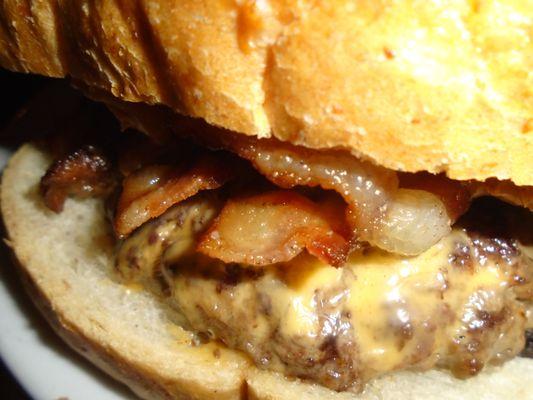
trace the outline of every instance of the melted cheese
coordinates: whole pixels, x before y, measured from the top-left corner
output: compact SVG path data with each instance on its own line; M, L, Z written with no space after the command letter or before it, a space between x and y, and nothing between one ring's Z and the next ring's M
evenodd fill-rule
M463 239L463 233L457 231L418 257L407 258L378 251L352 257L343 270L330 267L311 257L301 257L286 265L287 272L281 280L275 279L262 290L270 295L273 309L280 321L279 331L289 337L319 337L320 329L316 304L316 293L339 286L344 280L346 301L345 311L349 312L362 362L376 370L391 370L399 367L409 355L421 351L420 342L425 343L426 331L431 330L430 346L434 357L439 358L439 352L445 352L451 336L460 335L462 314L472 295L479 291L495 296L500 295L508 285L508 277L496 265L489 265L469 271L450 268L448 257L457 241ZM406 346L398 346L402 335L417 337L421 340L406 340ZM447 308L459 314L451 318ZM352 277L347 279L347 270L351 271Z

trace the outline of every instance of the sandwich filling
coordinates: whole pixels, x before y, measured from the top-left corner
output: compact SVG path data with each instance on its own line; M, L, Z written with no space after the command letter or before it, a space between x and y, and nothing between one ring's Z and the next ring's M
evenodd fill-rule
M59 213L67 196L106 196L117 241L117 273L126 282L137 282L169 303L184 316L189 328L197 333L197 343L212 339L249 354L258 366L313 381L336 390L360 390L369 379L393 370L447 368L460 378L476 374L488 363L499 363L520 353L525 348L525 331L533 327L533 244L531 211L492 199L474 199L488 193L527 206L533 197L530 188L513 188L513 196L497 182L457 182L440 175L400 173L377 166L341 150L312 150L271 139L258 139L227 132L203 131L160 146L136 135L84 145L66 146L40 182L45 205Z
M465 377L476 374L488 363L500 363L518 354L524 348L526 328L533 328L526 315L533 310L527 302L532 300L533 249L511 238L487 237L470 228L456 227L444 238L420 255L410 257L389 253L372 247L352 254L340 269L304 253L290 261L257 269L244 264L226 263L205 256L194 249L198 239L211 223L219 206L219 200L210 196L198 196L175 207L161 218L145 225L123 244L118 254L118 269L124 279L145 285L168 299L185 317L202 338L216 338L230 347L246 351L259 366L315 381L336 390L361 389L364 382L385 372L407 368L421 370L436 367L449 368L456 376Z

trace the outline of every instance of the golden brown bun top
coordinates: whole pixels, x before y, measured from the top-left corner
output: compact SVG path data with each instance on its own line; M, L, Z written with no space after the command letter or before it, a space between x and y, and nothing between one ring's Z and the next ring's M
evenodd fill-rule
M411 171L446 171L451 178L484 180L490 177L512 180L516 185L533 185L533 0L445 0L441 1L415 0L299 0L128 0L40 0L36 1L4 0L0 5L0 63L7 68L56 76L72 76L76 81L103 89L124 100L166 104L177 111L238 132L266 137L271 136L316 148L343 147L389 168Z

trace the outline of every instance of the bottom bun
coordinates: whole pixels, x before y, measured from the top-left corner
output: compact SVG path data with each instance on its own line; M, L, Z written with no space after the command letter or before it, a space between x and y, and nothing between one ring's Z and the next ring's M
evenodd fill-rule
M394 373L372 381L361 394L334 392L322 387L257 369L243 354L212 343L196 345L191 333L181 328L179 315L149 294L135 287L124 285L113 279L113 240L109 225L105 218L102 200L68 200L62 214L54 214L43 206L38 191L38 183L51 160L34 145L25 145L14 155L4 173L1 191L1 205L8 236L8 243L13 250L30 296L55 330L70 346L113 377L129 386L138 396L148 399L177 399L181 398L212 399L248 398L253 399L456 399L520 399L533 398L533 360L517 358L499 367L489 367L477 376L464 381L441 371Z

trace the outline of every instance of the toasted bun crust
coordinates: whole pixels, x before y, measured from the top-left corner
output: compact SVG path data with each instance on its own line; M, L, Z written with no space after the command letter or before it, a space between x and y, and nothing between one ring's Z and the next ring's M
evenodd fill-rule
M4 0L0 6L0 64L10 69L54 76L69 76L83 85L96 87L128 101L164 104L183 114L203 118L210 123L250 135L271 136L316 148L342 147L394 170L445 172L452 178L484 180L490 177L512 180L516 185L533 185L533 83L531 76L533 53L533 0L430 1L411 0L401 1L381 0L291 1L103 0L32 1Z
M13 158L4 173L1 191L1 204L10 244L18 261L27 288L34 301L53 327L69 345L115 378L125 383L143 399L238 399L384 399L438 398L453 399L458 398L525 399L533 393L533 360L518 358L498 367L488 368L478 376L464 381L458 380L443 372L435 371L424 373L404 372L386 376L370 383L363 394L337 393L321 387L257 369L240 353L211 344L196 346L191 345L191 334L179 326L180 317L148 294L114 281L109 273L113 267L112 248L101 202L95 200L67 201L64 212L56 215L44 208L37 190L38 182L50 161L36 146L24 145Z

